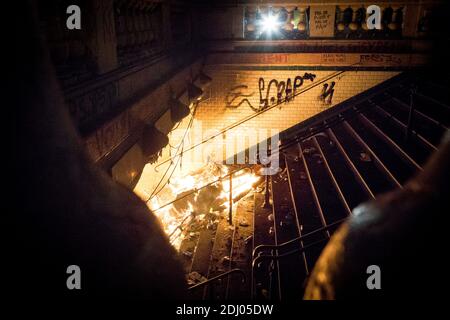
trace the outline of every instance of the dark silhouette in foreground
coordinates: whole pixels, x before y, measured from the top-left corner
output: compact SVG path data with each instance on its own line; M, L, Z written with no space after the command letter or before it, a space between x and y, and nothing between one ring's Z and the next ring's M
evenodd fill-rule
M25 6L18 8L15 23L16 39L13 83L16 89L13 107L16 113L15 141L15 159L17 178L15 189L16 203L13 209L17 221L15 257L10 262L15 274L14 283L16 294L22 297L41 298L47 296L106 296L141 297L159 299L172 299L185 297L186 288L183 270L177 260L175 250L171 247L156 218L139 198L130 191L115 182L105 173L95 166L85 153L79 137L72 123L53 70L45 43L40 37L35 10L29 1L24 1ZM70 265L78 265L81 269L81 290L68 290L66 286L66 268Z
M450 132L446 132L439 150L428 161L423 172L408 182L403 189L379 196L376 201L363 204L354 209L352 217L335 233L325 248L315 266L308 283L305 294L305 299L387 298L399 299L404 298L436 298L441 296L440 290L446 290L447 277L445 268L448 249L445 245L444 237L448 232L444 220L450 211ZM380 267L381 290L368 289L366 282L374 271L366 272L370 264Z

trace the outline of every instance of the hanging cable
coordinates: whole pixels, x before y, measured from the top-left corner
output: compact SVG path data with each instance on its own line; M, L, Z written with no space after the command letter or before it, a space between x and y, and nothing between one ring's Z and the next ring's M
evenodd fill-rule
M163 189L172 176L184 152L183 150L184 148L179 152L183 145L188 132L192 126L195 114L198 104L197 102L195 105L194 103L194 109L191 115L191 117L188 125L185 131L182 139L176 151L175 156L174 156L169 159L173 159L176 157L177 159L172 171L170 174L168 179L166 183L162 184L164 179L168 173L173 164L173 161L171 161L170 165L169 165L161 178L153 191L149 197L146 201L146 204ZM158 190L159 186L161 188Z

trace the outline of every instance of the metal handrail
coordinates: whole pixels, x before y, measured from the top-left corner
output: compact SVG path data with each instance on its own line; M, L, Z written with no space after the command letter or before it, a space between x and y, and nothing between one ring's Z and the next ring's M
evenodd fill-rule
M237 273L241 274L242 278L242 283L244 284L246 281L246 276L243 270L239 269L240 268L237 268L230 270L214 277L209 279L205 281L194 285L188 288L188 290L192 290L197 288L202 287L209 284L214 281L218 280L225 277L225 276L229 276L230 274Z
M254 248L253 252L252 253L252 257L258 256L256 255L263 249L280 249L284 247L302 240L308 237L316 234L322 231L324 231L342 223L343 222L349 218L344 218L332 223L327 225L323 227L317 229L311 232L305 234L301 236L290 240L278 245L260 245Z
M243 170L248 169L252 170L252 165L249 165L232 171L223 176L219 177L219 178L200 187L196 188L180 197L173 200L155 209L152 209L153 212L157 211L172 204L189 196L207 187L219 182L232 175Z
M254 268L259 265L259 263L263 261L268 260L272 263L281 259L291 256L295 254L300 254L304 252L308 249L317 245L325 242L329 240L329 238L324 238L307 245L301 247L297 247L297 248L282 254L277 254L275 255L271 254L263 255L259 255L252 260L252 277L254 278L256 273ZM322 231L326 228L329 228L342 222L347 219L345 218L331 224L330 224L305 235L303 237L312 235L313 234ZM273 245L266 245L258 246L255 250L263 246L273 248L280 247L287 244L292 243L296 240L298 240L302 237L300 237L289 241L277 246ZM253 288L252 291L253 293Z
M319 240L312 243L308 245L294 249L283 254L277 255L260 255L253 259L252 264L252 271L258 263L264 260L271 260L269 261L278 260L290 256L296 253L301 253L312 247L329 240L328 238L324 238L324 239Z

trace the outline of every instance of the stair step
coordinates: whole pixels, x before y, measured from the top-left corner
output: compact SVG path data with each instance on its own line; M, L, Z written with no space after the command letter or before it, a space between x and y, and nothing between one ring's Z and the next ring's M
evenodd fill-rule
M275 239L273 231L270 234L269 230L273 230L274 226L273 219L272 221L268 219L269 215L272 214L272 208L263 208L262 206L264 202L264 193L255 193L254 203L254 218L253 249L260 245L275 245ZM255 268L255 272L252 277L252 297L257 300L271 299L271 284L270 279L267 275L268 264L262 264L260 268Z
M445 129L445 127L436 120L432 118L417 110L415 110L414 114L414 118L413 127L417 132L432 142L434 146L438 146L441 137ZM380 104L380 108L381 107L400 121L406 126L408 124L409 106L405 104L398 100L388 100Z
M221 218L218 222L214 240L213 238L213 246L211 252L207 277L209 279L231 270L231 251L233 238L234 226L228 222L227 218ZM226 296L227 285L227 277L213 282L204 288L204 298L210 301L219 300L224 300Z
M300 144L306 164L310 173L311 179L319 201L324 217L324 225L331 224L348 216L349 212L342 199L340 199L338 191L330 175L326 166L326 162L317 146L314 142L312 138L304 141Z
M271 176L271 180L273 204L273 214L275 226L276 243L277 245L299 237L299 227L293 203L288 180L289 178L285 161L280 161L280 173L275 175ZM306 272L304 262L301 254L296 253L278 261L277 265L279 273L279 299L284 301L288 300L300 300L302 293L300 289L302 287ZM289 250L289 249L275 251L276 254L282 254ZM291 250L296 248L294 245Z
M254 223L253 219L254 205L254 195L252 193L241 200L237 206L235 214L233 218L235 227L233 237L231 252L231 258L232 268L238 268L242 270L246 277L246 282L242 284L242 280L240 276L231 276L228 278L227 289L227 298L231 298L234 300L247 300L251 298L251 270L253 235Z
M332 134L333 142L337 143L343 153L345 153L357 170L357 171L375 196L380 193L384 193L397 187L396 183L390 178L383 169L378 165L371 152L364 146L345 128L343 124L339 124L328 131Z
M363 116L388 137L410 156L422 167L434 149L429 145L420 140L416 135L412 135L410 139L406 142L406 127L399 127L394 121L384 114L374 108L366 108L364 111Z
M437 100L433 101L433 99L428 99L428 97L419 93L414 95L413 103L416 109L431 118L438 121L447 128L450 126L450 110L447 106L442 106ZM410 94L408 90L400 91L392 93L397 99L403 103L408 106L410 105Z
M191 268L191 272L197 272L203 277L207 278L209 270L210 259L211 253L213 249L213 240L215 236L215 230L203 229L200 233L196 249L193 256ZM193 299L199 300L203 298L203 288L199 288L194 290L189 293Z
M291 184L291 188L294 192L293 197L293 202L295 206L297 214L297 218L301 235L317 230L323 226L319 210L315 201L312 188L308 177L309 173L308 173L303 159L300 155L297 144L286 150L286 160L289 171L289 180ZM304 252L303 257L306 263L305 270L305 274L308 275L320 254L325 243L321 245L315 246ZM302 241L303 246L309 245L317 241L328 238L328 232L320 232Z
M330 138L328 134L324 134L315 137L320 149L324 155L337 182L351 210L361 203L373 198L371 192L358 172L357 169L352 166L351 162L346 160L345 155L341 153L336 143Z

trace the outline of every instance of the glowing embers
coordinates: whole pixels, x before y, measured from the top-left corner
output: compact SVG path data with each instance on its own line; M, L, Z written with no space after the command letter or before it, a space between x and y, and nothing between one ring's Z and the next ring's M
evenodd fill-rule
M228 211L230 194L229 177L227 174L231 172L229 168L223 165L219 165L214 163L209 163L206 166L187 176L174 178L155 196L148 203L149 207L159 219L172 245L178 250L184 238L205 228L211 228L221 216L225 217ZM233 201L237 201L247 194L254 186L259 181L260 177L256 175L249 169L243 169L233 174L232 181L232 197Z

